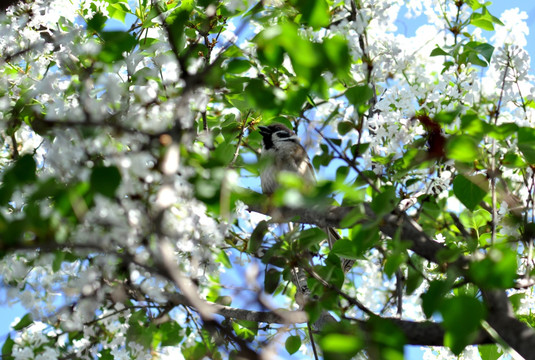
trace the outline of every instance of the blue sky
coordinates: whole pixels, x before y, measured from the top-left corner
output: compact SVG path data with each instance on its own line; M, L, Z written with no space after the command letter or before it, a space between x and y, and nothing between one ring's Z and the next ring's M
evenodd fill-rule
M489 11L498 18L504 10L516 7L527 13L529 17L527 21L530 32L527 38L528 42L527 49L532 56L531 63L533 69L535 62L535 2L532 0L497 0L489 7ZM16 317L22 317L26 312L23 307L17 304L10 306L7 305L5 289L0 289L0 344L2 344L10 329L10 325ZM424 16L412 19L405 19L401 15L396 24L400 32L410 36L414 34L415 30L426 21ZM422 353L418 347L407 347L407 359L422 359ZM115 25L124 29L124 24L118 23Z

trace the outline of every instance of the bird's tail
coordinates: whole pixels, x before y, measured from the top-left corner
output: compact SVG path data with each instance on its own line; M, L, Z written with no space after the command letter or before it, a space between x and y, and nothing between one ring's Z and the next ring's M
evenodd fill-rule
M327 239L329 246L330 249L332 249L335 242L342 238L341 237L341 236L336 229L332 227L329 227L324 229L327 235ZM346 273L350 271L356 260L350 259L341 258L342 268L345 274Z

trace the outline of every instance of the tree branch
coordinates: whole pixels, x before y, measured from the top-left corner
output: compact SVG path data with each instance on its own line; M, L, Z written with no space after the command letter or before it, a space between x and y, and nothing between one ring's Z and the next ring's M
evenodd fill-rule
M307 314L303 311L291 311L280 309L282 310L268 311L258 311L235 308L202 300L198 300L203 302L205 306L211 309L214 314L220 315L226 318L230 318L240 320L244 320L256 322L278 324L288 324L305 323L309 320ZM181 305L194 306L184 295L177 293L167 295L170 302L171 302L176 306Z
M482 290L482 295L484 300L487 305L489 312L487 319L489 324L507 344L517 351L525 360L535 359L535 352L532 350L535 349L535 331L526 324L516 318L510 303L505 292L500 290Z
M268 201L260 201L254 203L248 204L249 210L261 213L272 217L272 221L284 223L290 221L298 223L313 224L321 228L329 227L340 228L348 228L354 226L359 223L367 222L371 223L378 222L379 230L384 234L390 237L394 237L399 228L401 228L401 239L412 242L410 249L417 254L430 261L439 264L445 263L440 260L439 253L451 250L444 245L432 240L415 221L403 213L399 214L390 213L379 218L367 203L355 206L342 207L332 206L325 208L293 208L287 207L271 208L265 205L269 203ZM461 255L454 264L464 267L468 260ZM351 221L353 217L356 221Z
M215 313L224 317L239 320L245 320L262 323L279 324L301 324L308 322L308 317L304 311L288 311L284 310L270 311L259 311L240 309L208 302L205 303L215 310ZM445 331L439 323L427 321L422 322L403 320L396 318L382 318L391 322L399 328L404 334L407 340L407 345L438 346L443 346ZM168 296L169 300L175 305L190 305L185 296L176 293ZM472 345L493 343L491 337L485 332L481 330ZM365 331L369 330L368 320L349 318L345 319L357 322L361 328Z

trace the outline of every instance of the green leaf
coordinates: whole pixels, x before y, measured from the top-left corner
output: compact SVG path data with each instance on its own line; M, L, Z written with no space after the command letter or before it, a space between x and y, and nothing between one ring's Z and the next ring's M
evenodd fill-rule
M334 355L325 358L342 358L344 359L349 358L357 354L363 345L362 340L358 336L354 334L349 334L331 333L322 337L319 342L322 349L324 353L328 353L339 354L343 355L343 357L338 356L334 357Z
M479 13L473 13L470 20L470 24L480 28L484 30L490 31L494 31L494 28L493 23Z
M388 256L385 262L384 267L384 273L391 279L394 274L406 260L406 254L402 252L396 252L393 254Z
M407 279L405 283L407 294L410 295L423 283L423 262L421 257L414 254L412 254L410 258L410 266L408 266L408 270Z
M459 57L459 62L463 64L470 63L480 66L485 67L489 65L494 49L494 47L489 44L475 41L470 41L464 45L463 53Z
M377 225L372 225L364 226L359 224L353 227L350 231L350 237L354 247L356 245L356 252L353 253L353 257L348 255L348 259L349 258L357 259L361 257L370 249L375 246L380 239L379 233Z
M503 247L499 248L495 247L490 249L485 258L479 261L470 263L469 272L471 279L479 286L483 288L492 289L498 288L501 289L506 289L513 286L517 275L518 264L515 252L507 247Z
M11 338L9 333L2 347L2 352L1 352L3 360L4 359L8 359L13 358L12 355L12 353L13 347L15 343Z
M477 335L480 328L481 321L485 318L486 312L482 303L473 297L465 295L461 295L450 298L444 300L440 307L440 311L443 319L443 326L446 330L446 335L444 341L445 345L449 347L454 354L458 355L468 345L474 340Z
M94 14L94 15L91 19L87 21L87 25L88 29L94 30L96 32L101 32L104 28L105 24L108 19L108 18L104 16L101 12L98 12Z
M298 0L296 5L300 11L301 17L300 22L311 26L314 30L318 30L319 28L328 26L330 23L330 19L329 6L325 0Z
M436 48L432 50L431 54L430 55L431 57L438 56L449 56L450 54L441 48L437 45L436 44Z
M458 135L456 136L452 136L448 141L446 145L446 153L449 158L455 160L462 162L472 162L477 159L478 155L478 145L476 141L472 136L464 135Z
M354 157L359 157L361 156L369 149L370 143L361 143L359 144L355 144L351 146L351 152Z
M492 131L493 127L486 122L478 118L478 114L470 113L461 116L461 126L463 133L474 136L480 138L488 134Z
M322 241L326 239L327 236L325 232L318 228L310 228L301 231L299 238L298 245L300 249L309 249L313 246L318 244Z
M460 220L463 225L468 229L473 229L477 231L480 228L487 225L491 220L492 216L487 210L483 209L479 209L472 212L467 211L463 211L460 216Z
M518 129L518 147L524 156L525 160L530 164L535 164L535 128L522 127Z
M452 111L442 111L435 115L436 116L432 119L436 122L442 124L451 124L456 119L460 112L460 108Z
M468 4L471 8L473 10L477 10L482 7L487 5L485 4L480 4L478 0L466 0L466 4Z
M268 230L268 224L265 220L261 220L255 228L252 233L249 241L247 245L247 252L250 253L255 254L263 243L264 236Z
M4 176L4 182L11 182L15 185L27 184L33 182L37 179L36 172L36 165L34 160L31 155L27 154L19 158L15 163L12 168L7 171Z
M445 297L451 289L451 281L434 280L430 284L428 290L422 296L422 308L426 317L430 318L437 310L441 304L445 299Z
M377 346L382 356L377 357L381 359L404 360L403 354L404 346L407 341L405 334L389 319L387 319L377 316L371 316L367 323L367 328L371 328L371 339Z
M65 258L65 253L63 252L59 252L59 251L55 253L54 259L52 263L52 268L54 272L58 272L60 269L63 262Z
M126 333L126 339L128 342L133 341L138 343L146 347L149 347L154 339L154 335L158 332L158 330L155 325L151 324L148 320L146 314L142 311L136 311L128 320L129 327Z
M470 19L470 24L488 31L494 31L494 24L497 24L503 26L505 25L497 18L489 13L486 6L482 6L482 13L472 13Z
M337 35L331 38L324 39L323 44L324 49L326 56L330 63L329 67L332 72L336 74L339 78L344 78L348 73L351 61L347 40L342 37Z
M524 293L517 293L508 297L509 300L512 306L515 313L519 310L521 305L522 305L522 300L526 298L526 294Z
M276 108L275 97L272 90L266 86L262 80L258 79L253 79L248 84L244 91L245 98L249 104L250 108L271 110Z
M473 211L483 199L487 193L488 189L488 181L485 176L480 174L473 176L465 176L460 174L456 176L453 182L453 191L455 195L463 205L465 205L467 209Z
M471 44L474 45L473 48L476 52L483 56L487 63L490 63L494 49L495 48L491 45L487 43L481 43L475 42L473 43L471 42L467 44Z
M160 342L161 346L176 346L181 342L184 337L180 335L182 328L177 322L173 321L169 321L164 323L159 327L160 337L161 341Z
M278 38L282 32L282 28L279 26L273 26L259 33L255 40L257 45L257 49L258 57L261 63L272 66L277 68L281 66L284 59L284 50L279 43Z
M285 112L291 115L296 115L300 113L303 107L307 100L308 96L308 91L306 88L298 87L291 86L286 93L286 100L284 104L284 112Z
M127 4L126 3L118 2L119 3L114 3L109 5L107 8L110 17L117 20L122 21L120 22L125 23L125 18L127 13L129 13L129 8Z
M286 339L285 346L285 347L287 351L290 355L293 354L298 351L301 346L301 338L298 336L290 336Z
M503 355L496 344L487 344L485 345L478 345L478 350L480 357L481 355L481 360L497 360Z
M214 165L221 166L225 166L229 164L232 160L234 156L235 145L231 143L230 139L220 144L213 150L211 154L214 161ZM233 124L230 130L225 128L224 127L223 131L228 130L230 135L234 138L233 134L234 135L238 133L238 129Z
M519 126L513 123L505 123L497 126L492 126L489 132L488 133L489 136L494 138L498 140L504 140L509 138L515 133L519 130Z
M258 324L257 322L242 320L238 320L232 324L234 330L238 336L246 340L253 340L258 332Z
M100 33L100 37L101 37L103 41L103 45L101 50L99 53L99 59L105 63L112 63L116 61L125 58L123 53L131 51L137 43L137 41L134 36L127 32L119 31L106 31Z
M242 73L246 71L251 67L251 63L247 60L241 59L233 59L228 63L226 71L233 74L238 74Z
M91 188L94 192L99 193L107 197L112 198L115 196L115 193L120 184L121 180L121 176L119 170L114 166L107 167L99 166L94 168L90 176L90 182Z
M352 87L346 90L345 95L350 103L357 107L367 103L369 99L371 99L373 95L373 92L368 85L361 85L359 86Z
M224 250L221 250L218 255L217 258L217 262L222 264L228 269L232 268L232 264L228 256Z
M268 270L265 275L264 282L264 291L269 294L273 294L277 288L278 285L280 281L281 273L277 270L273 268L268 269Z
M382 190L382 192L374 196L370 204L371 207L378 218L390 212L394 209L396 201L396 191L394 187L390 186L385 186Z
M342 121L338 123L337 128L340 135L345 135L352 130L353 130L354 126L355 125L351 122L349 121Z
M341 289L345 279L344 274L341 268L340 260L338 257L329 255L325 261L325 266L317 266L314 268L318 275L333 286L337 288ZM313 292L316 290L324 291L324 286L319 282L313 279L308 279L314 281L318 287L315 290L309 281L309 286ZM321 304L325 307L325 302Z
M29 313L27 313L18 323L13 326L13 329L17 331L21 330L27 327L33 323L33 318L31 314Z
M341 240L336 241L331 249L331 253L335 254L341 257L349 259L357 259L358 248L354 241L343 239L339 239Z
M168 17L165 20L169 27L170 40L176 49L181 52L184 47L185 41L185 33L184 31L186 22L189 20L189 15L191 11L187 6L178 6L175 10L174 9Z

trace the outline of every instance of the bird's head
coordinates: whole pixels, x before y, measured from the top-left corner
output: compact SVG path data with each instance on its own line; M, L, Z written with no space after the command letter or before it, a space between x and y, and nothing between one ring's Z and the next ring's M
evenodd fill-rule
M275 123L267 126L259 126L259 131L263 138L263 145L264 149L268 150L273 148L277 148L282 147L280 146L289 142L293 142L295 143L299 141L295 132L290 129L284 125L279 123Z

